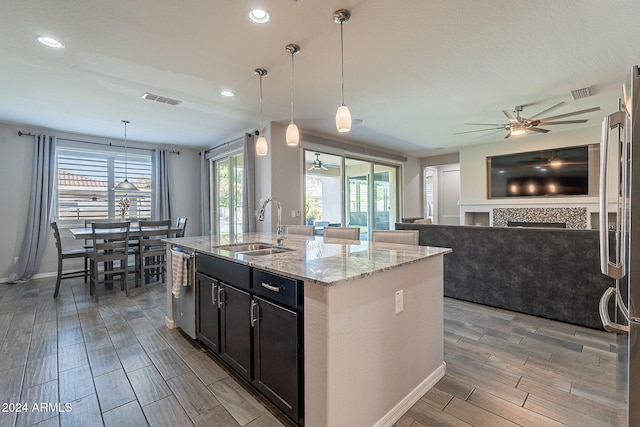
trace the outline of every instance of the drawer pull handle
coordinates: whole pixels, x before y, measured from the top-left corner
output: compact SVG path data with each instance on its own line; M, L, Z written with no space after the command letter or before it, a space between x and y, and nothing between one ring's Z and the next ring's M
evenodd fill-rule
M276 292L280 292L280 291L282 287L280 286L276 286L262 282L261 284L262 286L263 287L269 290Z

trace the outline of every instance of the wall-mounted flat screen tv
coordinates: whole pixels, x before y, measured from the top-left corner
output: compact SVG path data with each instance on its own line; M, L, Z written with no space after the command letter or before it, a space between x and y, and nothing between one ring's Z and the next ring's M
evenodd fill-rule
M488 157L487 161L489 180L488 186L489 198L589 195L590 150L588 145L564 148L544 150L504 155Z

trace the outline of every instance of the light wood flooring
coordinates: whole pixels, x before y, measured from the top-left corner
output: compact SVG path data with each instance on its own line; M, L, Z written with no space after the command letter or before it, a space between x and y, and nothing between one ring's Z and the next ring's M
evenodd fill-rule
M199 344L164 326L165 308L165 285L147 286L146 291L134 290L128 299L120 290L102 292L99 306L91 300L81 279L63 281L59 298L53 299L54 277L14 285L0 284L0 427L19 426L208 426L251 427L290 426L289 422L263 399L244 387ZM576 426L622 425L624 390L620 383L619 347L614 336L603 332L459 301L445 299L445 356L447 371L446 376L395 424L400 427L463 425L488 426L514 425L533 426L571 425ZM27 404L27 410L18 413L10 404ZM32 407L41 403L51 404L47 407Z

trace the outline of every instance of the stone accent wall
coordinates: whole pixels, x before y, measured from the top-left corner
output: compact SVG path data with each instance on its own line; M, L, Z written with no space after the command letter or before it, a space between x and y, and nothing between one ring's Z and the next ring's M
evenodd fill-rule
M509 221L520 222L566 223L567 228L574 229L587 229L587 207L574 207L572 208L494 208L492 213L493 217L493 226L507 226Z

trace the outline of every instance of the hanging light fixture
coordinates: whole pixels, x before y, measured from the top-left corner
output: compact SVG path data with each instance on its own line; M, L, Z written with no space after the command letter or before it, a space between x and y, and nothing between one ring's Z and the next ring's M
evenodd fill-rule
M266 156L268 152L268 144L266 138L262 135L263 123L262 98L262 77L267 74L267 70L262 68L258 68L254 70L255 74L259 76L260 84L260 127L258 131L259 136L256 142L256 156Z
M344 101L344 54L343 31L343 23L348 21L351 15L350 11L345 9L338 9L333 14L333 21L340 24L341 48L341 81L342 103L336 113L336 125L338 132L350 132L352 121L350 112Z
M287 53L291 54L291 119L290 123L287 128L285 137L287 145L292 146L298 146L300 137L299 130L297 126L294 122L294 55L300 52L300 46L296 44L288 44L285 48Z
M124 139L125 169L125 179L114 187L114 190L125 191L137 191L138 189L133 183L128 182L128 178L127 147L127 126L130 122L127 120L121 120L124 125Z

